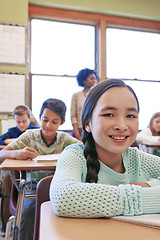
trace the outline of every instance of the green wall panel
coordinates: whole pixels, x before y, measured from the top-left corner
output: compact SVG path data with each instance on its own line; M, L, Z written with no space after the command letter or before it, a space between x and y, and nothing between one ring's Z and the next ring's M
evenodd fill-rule
M29 0L29 3L37 5L46 6L56 7L68 9L72 9L86 11L115 15L120 16L132 17L136 18L153 20L160 21L160 1L158 0L98 0L100 1L94 0L80 0L82 1L76 0Z

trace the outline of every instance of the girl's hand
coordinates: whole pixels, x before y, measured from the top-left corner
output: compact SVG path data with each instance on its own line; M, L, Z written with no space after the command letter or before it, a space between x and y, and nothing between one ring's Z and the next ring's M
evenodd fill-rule
M35 149L28 147L26 147L20 150L16 150L14 151L15 153L14 159L15 157L15 159L19 159L23 160L32 159L40 155L39 154Z
M132 182L128 184L133 185L138 185L142 187L150 187L147 183L143 182Z

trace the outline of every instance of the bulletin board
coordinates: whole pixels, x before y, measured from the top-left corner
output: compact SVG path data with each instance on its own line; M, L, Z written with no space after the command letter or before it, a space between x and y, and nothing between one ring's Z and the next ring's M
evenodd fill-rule
M26 28L25 26L0 24L0 63L5 64L25 65L26 63Z
M17 105L26 104L26 75L14 74L0 74L0 114L11 114Z

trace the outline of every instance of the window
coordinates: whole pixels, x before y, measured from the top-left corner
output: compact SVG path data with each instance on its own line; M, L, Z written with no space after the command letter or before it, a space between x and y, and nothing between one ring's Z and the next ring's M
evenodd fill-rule
M136 93L140 103L140 129L145 128L148 124L153 113L160 111L160 93L159 95L160 87L160 70L159 66L160 46L160 33L141 31L113 28L107 28L106 33L106 42L107 74L107 78L119 78L125 80L125 82L133 88Z
M32 19L31 22L31 87L32 91L31 96L31 106L33 113L38 120L38 118L42 102L48 98L58 98L64 101L67 106L66 122L60 128L64 130L71 130L72 128L70 120L70 105L72 94L83 89L77 86L76 76L79 70L86 68L95 69L95 26L91 25L67 22L38 19Z
M56 98L60 99L65 102L66 106L67 106L66 119L65 123L63 125L58 128L60 129L67 130L71 130L72 128L70 120L70 107L71 97L73 93L82 90L82 88L78 87L75 77L48 76L34 75L32 77L32 96L34 96L32 101L32 108L33 113L37 120L39 120L39 117L40 109L42 105L43 101L44 101L49 98Z
M78 71L87 65L89 68L95 68L100 81L109 78L123 78L127 83L133 87L140 101L140 129L146 127L153 112L160 111L159 104L160 75L159 60L160 42L159 38L160 30L160 22L156 21L100 14L95 13L61 9L59 8L45 7L33 5L29 5L29 17L31 21L31 54L31 63L30 94L31 104L29 103L34 112L37 111L36 118L40 109L42 97L46 93L51 89L55 90L55 93L52 92L44 97L54 97L53 94L61 93L60 89L68 88L65 92L65 96L69 104L73 92L79 91L74 88L78 88L75 77ZM70 106L67 105L68 111L67 120L65 125L63 125L66 129L71 128L69 113ZM50 31L47 32L46 25L50 25ZM38 90L44 88L43 94ZM70 46L73 46L73 51L70 50ZM142 58L144 54L145 58ZM45 62L49 59L49 62Z

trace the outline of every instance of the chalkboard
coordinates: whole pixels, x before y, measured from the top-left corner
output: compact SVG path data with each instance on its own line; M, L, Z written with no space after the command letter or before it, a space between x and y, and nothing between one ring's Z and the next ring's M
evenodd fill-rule
M14 108L18 105L22 104L26 104L26 77L25 75L13 74L0 74L0 113L5 113L9 114L13 112Z
M16 26L10 25L0 24L0 63L6 64L25 65L26 63L26 30L25 26Z

